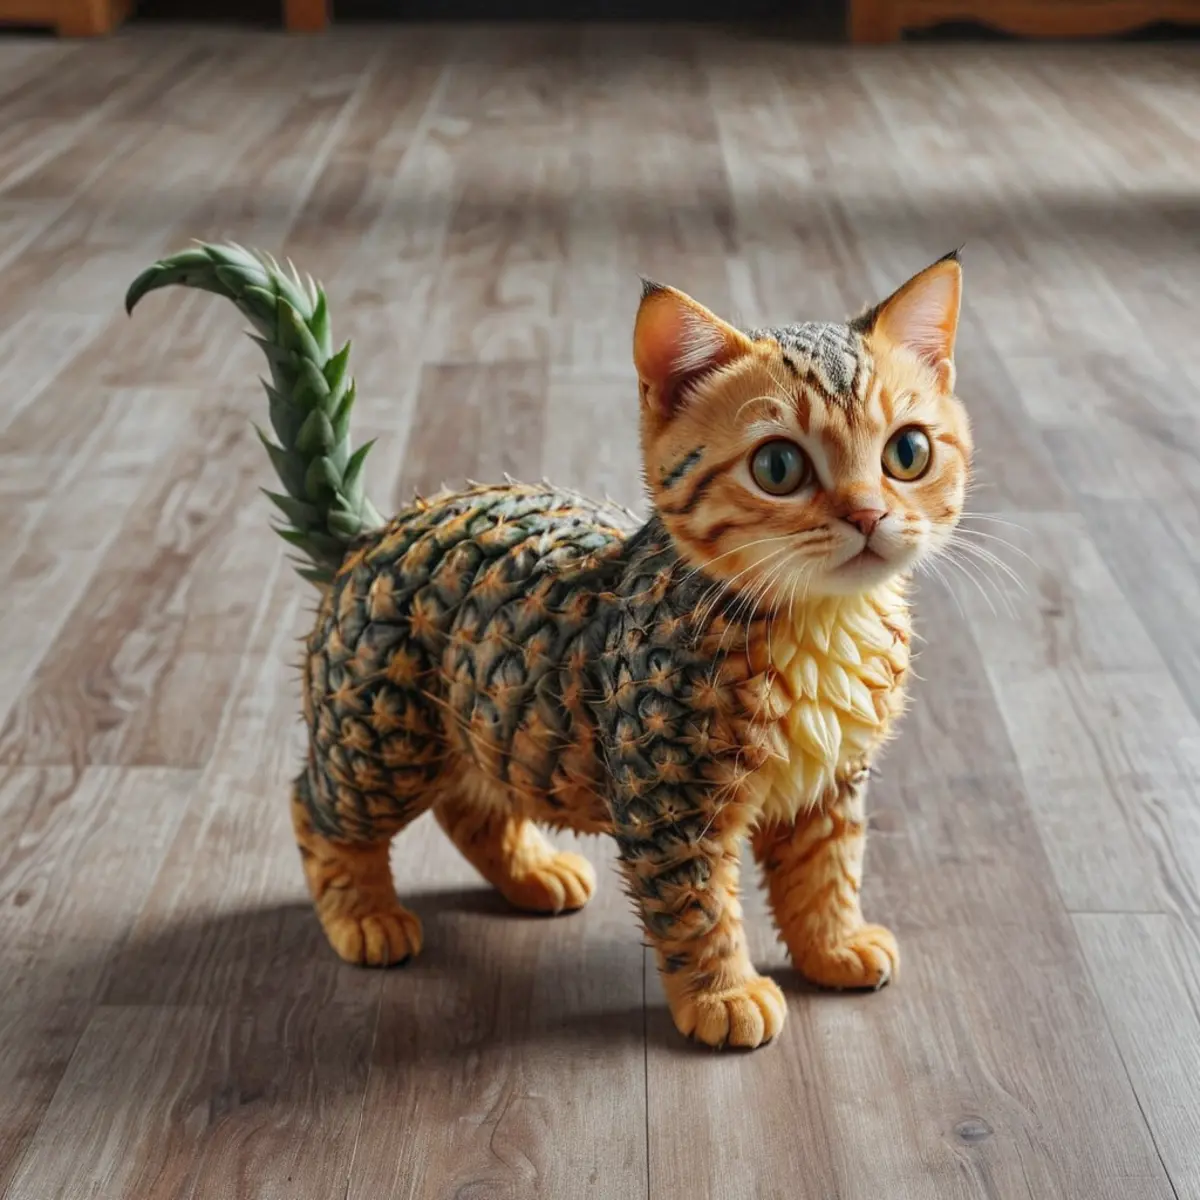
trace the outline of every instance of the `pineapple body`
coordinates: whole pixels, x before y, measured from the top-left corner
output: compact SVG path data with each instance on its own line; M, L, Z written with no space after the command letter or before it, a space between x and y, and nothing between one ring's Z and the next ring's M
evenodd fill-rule
M323 598L307 648L304 706L312 746L302 788L315 828L326 837L368 841L389 835L449 791L486 790L488 802L548 824L597 832L609 829L598 741L595 668L616 615L628 530L619 514L560 489L516 485L470 490L420 501L356 543Z
M735 758L747 772L764 759L737 700L713 647L725 623L696 624L708 582L684 566L657 520L635 530L623 514L569 492L548 486L480 487L421 501L357 541L323 598L307 647L303 700L311 751L298 788L315 831L327 839L367 843L389 837L430 806L457 797L548 826L615 835L624 859L645 879L671 869L681 847L698 844L717 807L729 799L712 784L730 782ZM724 650L746 647L726 637Z

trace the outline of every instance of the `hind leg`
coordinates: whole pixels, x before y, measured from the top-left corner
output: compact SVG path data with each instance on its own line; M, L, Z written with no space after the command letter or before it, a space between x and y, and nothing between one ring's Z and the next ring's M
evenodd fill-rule
M597 882L591 864L579 854L555 850L532 822L511 812L499 802L456 795L443 798L434 809L435 818L463 855L490 884L515 908L536 913L557 914L581 909L592 896Z
M327 838L317 831L304 797L305 781L302 776L293 790L291 808L296 839L309 889L320 921L332 948L342 959L353 964L382 967L401 963L416 955L422 947L422 926L417 916L400 904L395 894L389 863L390 834L371 841L343 841Z

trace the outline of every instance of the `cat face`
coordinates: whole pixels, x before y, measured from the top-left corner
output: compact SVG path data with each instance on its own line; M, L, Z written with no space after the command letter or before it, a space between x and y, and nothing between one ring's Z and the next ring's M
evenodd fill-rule
M684 558L738 593L758 594L777 603L808 596L858 594L913 568L948 542L962 509L973 454L968 417L954 394L953 350L960 305L962 268L953 254L917 275L881 304L847 325L814 323L742 332L676 290L647 283L635 327L634 356L640 382L643 459L651 499Z

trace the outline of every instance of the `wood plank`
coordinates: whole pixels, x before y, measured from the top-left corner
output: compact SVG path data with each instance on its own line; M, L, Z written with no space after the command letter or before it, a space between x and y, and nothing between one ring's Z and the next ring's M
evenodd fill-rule
M0 734L0 758L27 765L160 762L202 766L213 744L216 714L195 703L207 695L223 701L220 679L234 671L256 610L260 579L252 569L268 543L264 529L257 538L235 538L243 511L254 505L257 528L264 524L256 503L256 490L263 476L262 451L248 434L244 415L221 409L202 415L185 450L161 462L86 590L82 592Z
M229 410L196 432L196 443L186 461L164 465L119 543L122 553L113 556L51 657L37 685L22 700L0 740L0 753L21 762L169 762L201 766L213 742L214 721L193 709L196 694L224 696L260 600L254 567L271 539L255 501L267 468L243 418ZM275 222L271 189L282 186L300 207L337 130L343 110L362 83L348 68L350 48L343 46L326 64L332 85L301 93L279 126L268 109L257 128L256 153L270 153L270 163L242 160L238 169L256 172L267 193L258 205L236 201L247 234L252 234L257 207ZM235 353L222 350L215 330L204 357L226 368L255 352L242 338ZM78 355L61 384L93 374L94 356ZM279 167L272 139L282 136L301 153ZM184 509L177 527L159 519L178 505ZM104 228L106 215L92 216L89 232ZM209 202L211 216L225 216L227 205ZM249 538L237 536L248 520L257 531ZM140 327L135 345L155 344ZM209 310L221 308L208 297L188 297L187 301L206 300ZM224 653L211 653L218 635ZM165 145L149 148L160 157Z
M631 340L642 275L680 288L714 310L734 318L728 268L730 212L729 184L705 77L691 34L668 30L640 32L602 27L585 29L579 68L577 120L571 135L580 157L575 195L569 197L565 235L567 264L556 307L561 332L553 354L556 370L583 378L624 375L633 387ZM623 123L624 112L638 111L639 136L628 138Z
M1108 566L1132 609L1136 612L1180 692L1200 719L1200 645L1179 636L1179 630L1188 628L1200 603L1200 545L1190 543L1175 521L1155 505L1125 501L1092 501L1084 505L1084 514L1095 545L1101 548Z
M1047 859L1018 766L968 625L939 589L923 587L917 607L930 634L915 665L921 678L901 736L881 762L882 776L875 784L867 879L876 889L873 911L896 928L905 957L900 977L888 993L842 1008L832 996L822 1006L821 1073L834 1087L833 1110L845 1125L829 1134L841 1148L883 1142L888 1149L870 1157L847 1151L838 1159L855 1183L844 1194L1058 1196L1172 1195L1128 1085ZM869 1086L882 1065L891 1087ZM885 1181L888 1166L899 1170L897 1185Z
M328 1197L345 1183L346 1161L361 1108L361 1085L373 1024L360 1007L361 979L349 979L315 997L302 989L245 1013L232 1007L100 1008L81 1040L46 1117L6 1195L6 1200L67 1200L88 1186L115 1200L163 1200L221 1195L304 1198ZM319 1117L309 1101L315 1080L321 1081Z
M297 639L311 620L311 587L277 568L267 579L266 600L220 722L214 753L200 778L171 846L160 857L156 880L102 987L103 1006L86 1033L29 1157L21 1182L33 1195L52 1185L65 1197L84 1180L106 1179L106 1195L152 1200L231 1194L317 1199L344 1192L361 1109L382 976L346 967L329 950L308 901L287 815L288 785L300 759L302 736L294 661ZM78 1151L65 1158L58 1149L69 1135Z
M635 922L622 895L610 846L587 838L572 848L590 857L601 885L584 912L563 918L535 919L513 913L485 888L432 822L424 819L396 841L399 889L425 922L426 945L416 962L386 978L364 1114L347 1200L386 1200L407 1196L475 1195L526 1197L640 1196L646 1193L646 1135L642 948Z
M5 390L6 399L0 414L0 435L5 436L4 453L16 445L26 454L34 449L20 430L12 430L13 425L21 414L34 405L78 353L98 335L104 326L104 320L94 315L59 314L33 311L27 313L15 322L0 339L0 384ZM90 427L88 422L80 421L64 430L65 422L59 421L59 433L87 433Z
M505 474L533 480L540 478L542 461L538 449L543 426L546 400L545 367L537 363L501 363L489 364L430 364L423 372L400 487L402 496L410 498L413 491L429 495L444 487L463 487L467 478L477 478L482 482L502 482Z
M1178 1198L1200 1196L1200 969L1200 930L1194 920L1164 915L1132 914L1092 914L1075 916L1074 923L1132 1083Z
M401 43L388 45L387 64L369 75L353 121L333 146L308 200L286 238L283 250L325 284L338 339L351 339L359 398L357 414L374 429L408 430L427 346L427 315L452 209L445 199L452 186L454 157L437 110L451 68L447 60L456 38L448 29L413 27ZM377 493L376 505L390 513L412 497L394 490L400 466L398 457L387 481L394 486L387 494ZM373 470L379 469L380 451L372 455Z
M461 362L550 358L555 348L555 298L563 280L567 203L580 185L579 157L572 143L577 111L579 34L574 28L533 27L496 40L494 31L484 27L469 32L457 48L436 109L439 132L458 150L452 197L445 197L453 206L425 331L424 361ZM523 146L519 159L512 155L507 138L519 134Z
M5 985L0 1000L0 1130L0 1194L4 1194L26 1152L92 1014L98 989L110 960L125 939L163 853L177 827L196 777L191 771L94 768L77 775L65 769L10 771L0 786L0 828L6 834L0 856L0 941L4 946Z
M618 376L579 374L573 365L560 374L552 369L546 387L543 421L544 452L540 471L554 482L600 499L608 496L641 517L648 515L638 444L637 417L639 403L634 370Z
M14 263L25 263L30 281L37 280L44 267L46 252L62 249L53 240L62 220L79 196L135 145L145 131L136 124L136 116L161 95L166 80L177 85L204 65L186 41L165 45L149 66L145 64L143 51L117 39L103 45L95 74L88 72L72 88L61 81L48 97L37 87L23 89L11 103L10 117L35 136L44 132L34 117L32 128L21 114L26 111L56 118L56 128L69 130L66 136L41 140L39 152L29 153L18 147L13 155L17 168L5 179L0 195L5 201L32 204L35 216L24 236L9 245L0 267L11 273ZM15 319L12 289L0 298L0 312L8 319ZM107 136L88 138L85 134L105 120ZM30 250L36 246L41 253L31 261ZM77 149L72 142L77 135L82 141Z
M241 51L222 56L219 38L211 52L228 83L222 90L182 86L165 99L165 112L174 119L143 140L134 153L99 180L83 203L73 206L60 223L60 237L79 259L55 258L39 285L62 304L80 304L112 314L105 337L76 358L61 382L83 389L97 379L119 386L177 383L238 388L262 402L251 383L261 369L261 354L248 338L237 337L238 317L228 304L209 296L177 290L145 299L130 320L120 308L126 286L157 255L177 251L198 236L210 241L229 239L279 252L289 229L303 207L362 83L357 73L362 49L344 44L289 54L274 45L265 57ZM129 238L129 192L142 177L172 181L138 198L139 237ZM18 281L37 268L25 256L19 264ZM294 83L298 70L308 82L301 88Z
M1191 800L1200 728L1175 684L1160 652L1118 585L1081 517L1021 515L1027 532L1020 540L1035 564L1010 558L1022 572L1029 594L1011 593L1011 613L991 612L966 588L964 604L1001 709L1064 901L1071 911L1197 911L1200 900L1200 819Z
M293 573L281 546L259 557L263 599L227 694L212 688L214 743L190 807L134 931L128 958L113 969L103 999L112 1006L212 1004L270 997L311 970L321 972L337 966L311 911L294 845L288 807L291 783L306 750L298 669L299 644L312 625L316 591ZM384 462L393 448L385 434L378 449ZM174 953L170 945L177 929L187 930Z
M32 454L1 454L6 497L12 502L3 519L7 535L0 551L0 569L6 577L6 617L0 636L0 718L6 723L32 675L83 598L108 549L117 538L153 464L171 456L177 439L192 425L194 395L121 392L93 396L93 419L81 429L63 425L51 404L41 404L10 433L28 436ZM62 448L46 455L35 453L43 438ZM86 632L76 627L72 636L86 639ZM68 664L58 662L57 670L69 669ZM56 490L47 492L48 480Z

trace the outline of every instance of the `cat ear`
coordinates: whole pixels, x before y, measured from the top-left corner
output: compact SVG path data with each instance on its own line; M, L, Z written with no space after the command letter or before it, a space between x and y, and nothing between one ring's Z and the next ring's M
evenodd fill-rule
M643 293L635 324L633 354L643 402L663 418L674 412L684 389L705 373L734 361L751 350L753 343L748 337L681 292L643 279Z
M960 251L956 250L915 275L868 315L869 331L911 351L936 370L944 390L953 389L955 373L953 358L961 304L962 274Z

